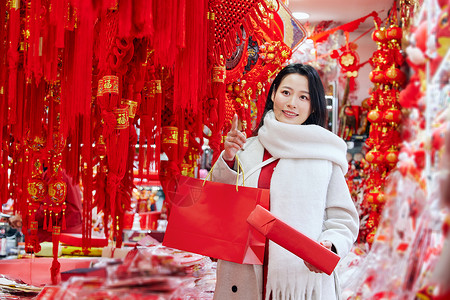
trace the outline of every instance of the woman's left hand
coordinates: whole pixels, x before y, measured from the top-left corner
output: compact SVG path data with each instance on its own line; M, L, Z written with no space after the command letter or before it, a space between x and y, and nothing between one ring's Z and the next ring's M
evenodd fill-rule
M21 230L23 224L22 219L20 215L14 215L8 219L9 226L15 229Z
M306 266L311 272L318 273L323 273L323 271L322 271L311 264L305 261L304 262ZM332 243L331 242L326 240L327 241L324 241L320 242L320 244L331 251L332 245Z

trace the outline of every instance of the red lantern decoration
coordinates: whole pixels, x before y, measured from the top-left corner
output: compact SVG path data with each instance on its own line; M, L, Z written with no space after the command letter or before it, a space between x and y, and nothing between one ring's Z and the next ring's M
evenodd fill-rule
M393 108L389 108L391 109L386 110L383 116L383 120L386 122L391 123L399 123L401 119L401 112L399 109Z
M395 64L392 65L392 66L385 71L384 75L385 79L393 84L398 84L402 85L405 80L405 75L400 69L396 68Z
M374 108L376 109L370 111L367 116L367 119L372 123L378 123L382 121L383 115L381 111L377 108Z
M365 157L366 161L372 164L377 164L380 160L381 152L380 152L375 148L366 153Z
M386 32L385 28L375 30L372 34L372 38L375 42L380 43L385 43L387 39L386 36Z
M48 193L51 200L53 202L56 204L60 204L64 202L66 197L67 189L67 185L62 179L52 178L49 183L48 186Z
M398 159L399 151L393 146L388 150L387 150L384 159L385 157L385 161L389 166L394 167L395 167L398 161Z
M35 178L31 178L28 182L27 188L29 196L33 202L38 203L42 202L44 200L47 193L47 186L45 182L41 179Z
M372 190L368 193L367 200L370 204L378 205L384 203L385 201L384 193L378 190L380 189L376 188L373 190Z
M385 35L387 40L397 40L397 41L401 40L402 36L402 29L399 27L394 25L387 29L387 30Z
M386 79L385 80L385 75L383 71L382 71L377 67L376 69L371 71L369 75L369 79L374 83L380 83L378 84L384 83Z

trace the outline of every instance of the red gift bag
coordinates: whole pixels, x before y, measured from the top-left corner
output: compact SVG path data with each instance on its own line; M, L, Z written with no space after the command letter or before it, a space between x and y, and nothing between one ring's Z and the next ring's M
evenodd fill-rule
M184 176L178 176L175 194L171 195L172 205L168 224L164 238L163 245L215 258L243 264L262 264L264 257L265 237L246 222L248 216L258 204L267 208L269 204L269 190L227 184L201 180Z

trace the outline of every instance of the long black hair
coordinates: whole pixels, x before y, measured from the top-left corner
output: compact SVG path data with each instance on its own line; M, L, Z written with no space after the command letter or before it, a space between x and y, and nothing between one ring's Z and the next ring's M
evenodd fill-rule
M309 65L295 63L287 66L282 69L275 78L271 85L270 89L268 93L264 110L261 120L258 126L252 134L257 135L259 128L263 126L265 116L268 111L273 109L272 95L276 92L282 81L287 75L296 74L306 76L308 80L308 85L311 102L311 109L312 113L302 125L313 124L325 127L327 120L327 112L324 87L316 69Z

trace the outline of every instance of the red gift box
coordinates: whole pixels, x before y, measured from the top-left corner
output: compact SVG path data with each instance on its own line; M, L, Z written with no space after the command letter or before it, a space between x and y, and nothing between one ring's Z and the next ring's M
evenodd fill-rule
M265 236L277 244L301 258L319 269L329 275L331 274L339 261L339 256L312 239L311 239L279 219L273 215L267 210L258 204L255 209L250 214L246 221Z

